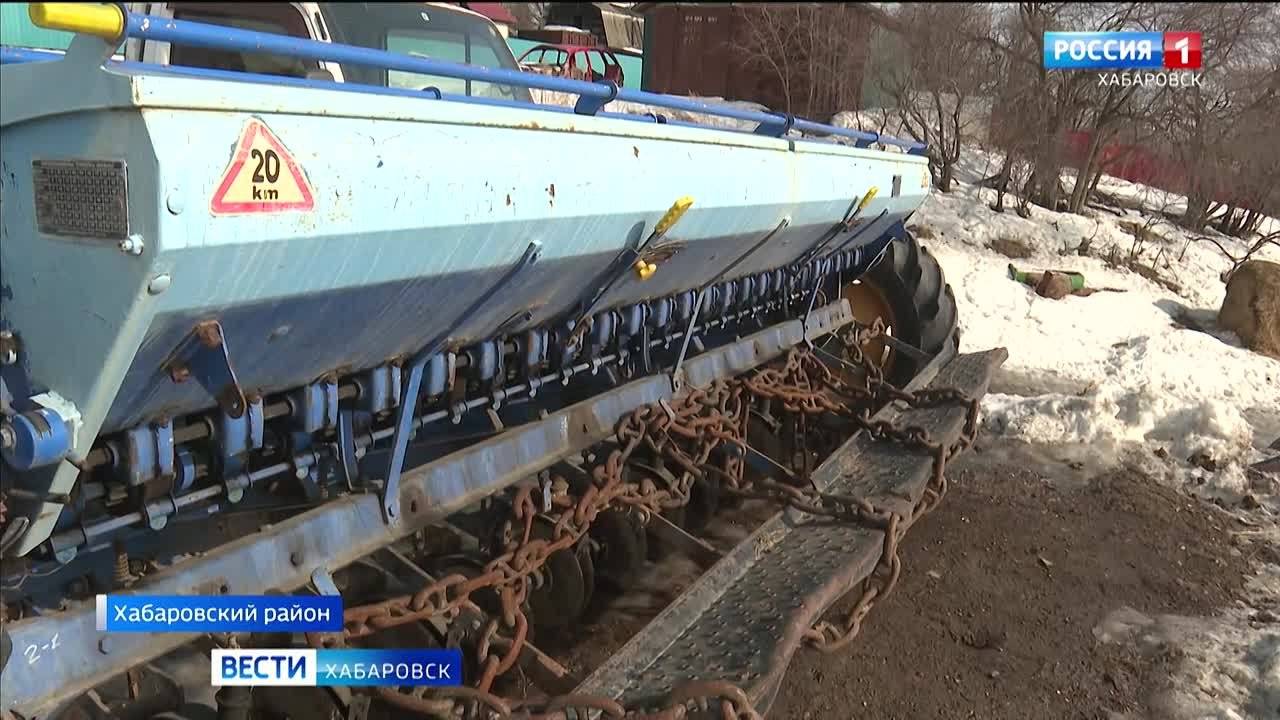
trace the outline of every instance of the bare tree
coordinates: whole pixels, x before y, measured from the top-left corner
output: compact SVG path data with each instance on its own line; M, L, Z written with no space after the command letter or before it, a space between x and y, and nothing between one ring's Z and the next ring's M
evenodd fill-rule
M1215 195L1207 214L1222 233L1242 238L1256 232L1264 216L1280 214L1280 125L1273 119L1280 115L1280 103L1275 95L1242 113L1228 142L1224 143L1222 163L1227 169L1229 177Z
M1122 137L1130 145L1161 153L1186 173L1186 187L1175 188L1189 197L1180 223L1198 229L1215 217L1225 232L1246 232L1256 227L1266 208L1274 208L1280 165L1275 156L1277 97L1280 93L1280 7L1245 3L1091 3L1020 3L1015 7L1001 6L988 36L969 35L997 52L1000 78L992 120L992 142L1007 153L1001 172L984 182L1000 190L995 207L1003 208L1003 193L1022 159L1032 167L1018 193L1024 209L1027 200L1052 209L1083 212L1108 164L1121 160L1107 149ZM1095 73L1046 71L1041 61L1045 31L1085 28L1104 30L1193 28L1202 32L1205 86L1179 87L1102 84ZM1063 137L1072 130L1088 134L1088 146L1076 161L1064 156ZM1068 197L1059 180L1062 167L1077 164L1076 180Z
M1274 6L1245 3L1182 3L1160 6L1162 25L1199 28L1203 38L1203 85L1173 90L1164 94L1161 118L1162 149L1185 171L1187 205L1178 223L1189 229L1202 229L1215 213L1225 208L1218 200L1225 195L1241 195L1241 168L1255 164L1247 157L1239 156L1241 139L1253 136L1259 123L1274 124L1265 120L1266 111L1273 111L1277 83L1258 82L1268 73L1257 65L1267 44L1274 44L1275 37L1261 20L1276 14Z
M501 4L516 18L520 28L542 28L546 23L550 3L544 2L509 2Z
M903 4L894 15L899 27L909 28L908 32L900 33L903 56L888 58L876 65L875 80L893 104L902 128L916 140L928 144L929 167L933 183L942 193L951 191L955 166L960 158L963 143L971 133L979 108L986 104L994 78L991 72L993 50L988 45L972 40L990 33L991 13L986 5L962 3Z
M1269 246L1280 248L1280 230L1266 235L1257 237L1241 254L1237 255L1227 250L1221 243L1210 237L1202 237L1192 238L1196 241L1206 241L1214 245L1230 262L1231 266L1220 274L1220 278L1224 283L1229 281L1231 275L1242 265L1250 260L1265 247Z
M1102 172L1103 149L1123 131L1135 136L1140 130L1151 131L1146 115L1150 92L1141 87L1101 85L1096 73L1048 71L1042 64L1044 32L1085 27L1100 30L1131 30L1150 29L1155 15L1145 3L1020 3L1016 6L1002 6L988 36L964 34L996 52L996 66L1001 77L992 119L994 142L1009 153L1000 180L1006 182L1018 157L1024 157L1032 167L1019 193L1023 199L1053 209L1080 212L1088 203ZM1060 179L1062 168L1071 162L1064 152L1064 134L1073 131L1088 132L1089 144L1079 165L1076 180L1068 197Z
M965 144L974 140L973 112L989 102L988 142L1005 153L1000 170L982 183L998 190L994 209L1003 210L1006 192L1016 196L1018 212L1028 216L1032 203L1056 210L1085 211L1104 173L1126 159L1114 150L1116 142L1167 158L1186 175L1185 187L1165 187L1188 196L1180 224L1198 229L1213 221L1225 232L1243 235L1254 231L1263 216L1280 206L1280 88L1280 6L1245 3L1023 3L1015 4L902 4L890 12L871 4L766 3L740 5L740 31L734 47L744 65L757 68L777 82L787 112L859 108L862 54L856 48L871 26L890 43L878 50L871 73L889 102L879 122L929 144L930 171L936 187L949 191ZM1105 30L1197 29L1203 34L1204 87L1101 84L1097 73L1047 71L1042 62L1045 31L1083 29ZM1087 133L1088 145L1073 158L1066 155L1064 139L1071 132ZM1062 169L1077 165L1075 184L1063 186Z
M745 69L763 72L781 88L782 109L790 113L826 116L859 106L866 51L871 29L877 18L884 17L878 10L864 5L821 3L746 3L735 6L736 34L729 47L732 57Z
M734 39L733 50L746 66L759 68L772 74L779 84L786 103L785 112L793 112L793 86L796 82L799 69L794 64L791 49L799 45L801 33L800 27L803 17L801 4L766 3L752 7L738 7L740 35Z

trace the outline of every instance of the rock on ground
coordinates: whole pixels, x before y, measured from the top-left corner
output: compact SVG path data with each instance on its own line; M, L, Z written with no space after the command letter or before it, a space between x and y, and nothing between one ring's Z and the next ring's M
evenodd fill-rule
M1256 352L1280 359L1280 264L1261 260L1252 260L1243 264L1232 273L1228 281L1226 296L1219 312L1219 325L1223 328L1235 332L1246 346Z

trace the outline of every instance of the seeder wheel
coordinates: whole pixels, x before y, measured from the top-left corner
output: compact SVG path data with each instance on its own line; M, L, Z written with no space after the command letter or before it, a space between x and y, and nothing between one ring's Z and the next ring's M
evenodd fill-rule
M622 590L629 589L635 581L637 574L643 566L648 553L646 533L638 518L632 513L615 510L610 510L600 514L591 526L590 537L600 544L600 550L595 559L597 574L602 580Z

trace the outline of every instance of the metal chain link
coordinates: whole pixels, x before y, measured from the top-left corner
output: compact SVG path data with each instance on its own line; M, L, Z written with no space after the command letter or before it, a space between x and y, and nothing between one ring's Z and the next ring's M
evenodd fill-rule
M494 681L514 667L527 637L528 621L521 608L529 591L529 578L539 572L553 553L570 548L585 536L599 514L612 508L631 508L646 516L688 504L694 482L714 473L728 492L744 497L762 499L812 515L868 527L883 533L884 541L876 569L863 583L856 603L839 623L820 621L804 635L808 644L830 653L853 641L870 609L893 590L902 571L897 549L908 528L939 504L946 491L945 462L972 443L977 427L977 401L952 388L903 391L885 381L877 366L862 354L861 347L884 329L878 322L870 328L858 329L842 338L846 353L866 377L861 387L846 382L829 368L811 348L798 347L789 352L781 368L764 368L744 377L690 391L675 402L640 407L622 419L615 430L617 446L591 471L592 481L576 501L564 491L553 494L552 539L532 537L534 519L540 512L530 484L517 487L502 553L488 562L478 576L450 575L428 584L416 593L345 610L343 633L307 636L315 647L333 647L387 628L439 618L452 621L463 608L476 609L470 595L481 589L495 589L501 598L501 617L490 620L477 645L481 674L474 687L433 688L429 698L380 687L376 696L402 709L436 717L517 718L532 720L568 720L596 710L605 717L641 720L678 720L687 716L689 707L719 708L724 719L755 720L760 718L742 688L724 681L694 681L672 691L661 710L629 710L611 698L570 694L538 702L504 699L490 692ZM745 481L745 461L731 449L745 447L751 401L773 401L797 417L832 415L849 420L873 439L891 441L933 454L933 470L925 491L907 516L876 506L868 500L762 478ZM898 400L910 408L930 408L953 404L967 408L965 427L959 438L948 446L934 440L926 428L871 419L871 407ZM624 480L624 470L640 447L678 469L675 482L656 482L647 473L639 482ZM494 643L500 627L510 636Z

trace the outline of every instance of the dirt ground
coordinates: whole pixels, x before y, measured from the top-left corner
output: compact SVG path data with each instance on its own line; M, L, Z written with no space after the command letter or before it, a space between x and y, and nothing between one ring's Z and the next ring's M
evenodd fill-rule
M949 467L950 490L942 506L914 526L900 549L904 570L896 591L873 609L852 647L829 655L802 648L796 655L767 717L788 720L943 720L967 718L1025 720L1169 720L1161 706L1183 655L1175 644L1141 651L1137 644L1099 642L1094 630L1124 607L1146 615L1214 617L1242 595L1251 560L1231 542L1231 520L1204 502L1162 486L1139 473L1087 467L1083 462L1049 458L1045 450L1016 442L984 440ZM536 640L581 678L586 675L679 595L700 573L695 565L679 554L650 565L636 586L626 593L599 592L580 635L592 641L561 647L554 637ZM761 505L714 523L703 536L725 551L741 540L774 509ZM1280 552L1268 547L1266 561L1280 564Z
M902 549L904 573L896 591L872 611L857 642L848 651L827 655L805 650L798 653L769 714L770 718L938 718L1028 719L1159 718L1149 704L1166 685L1178 657L1171 649L1144 656L1131 647L1099 643L1092 632L1108 614L1125 605L1142 612L1210 616L1239 596L1247 563L1230 545L1220 516L1205 505L1122 470L1095 475L1076 465L1045 463L1023 448L990 447L957 460L950 471L951 489L942 506L910 531Z

